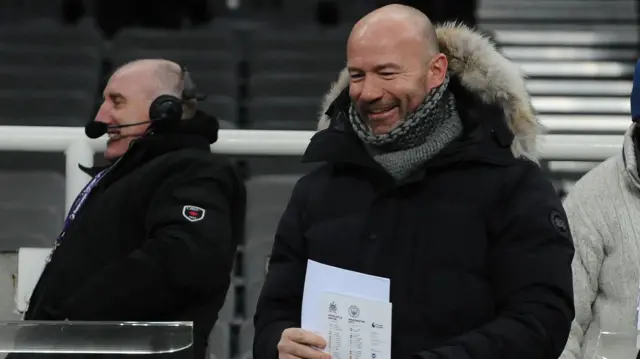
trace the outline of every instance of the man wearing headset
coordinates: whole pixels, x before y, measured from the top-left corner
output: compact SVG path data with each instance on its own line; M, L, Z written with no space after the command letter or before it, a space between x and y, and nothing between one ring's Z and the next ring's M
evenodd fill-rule
M246 200L244 184L226 159L210 152L210 145L217 140L218 124L216 119L196 110L197 97L189 75L180 65L166 60L138 60L120 67L111 77L103 93L104 99L95 119L86 129L87 135L94 138L107 132L109 136L105 157L111 164L104 168L82 168L94 178L76 199L48 262L31 297L24 320L119 321L194 321L194 355L204 359L208 335L216 321L230 283L230 272L244 223Z

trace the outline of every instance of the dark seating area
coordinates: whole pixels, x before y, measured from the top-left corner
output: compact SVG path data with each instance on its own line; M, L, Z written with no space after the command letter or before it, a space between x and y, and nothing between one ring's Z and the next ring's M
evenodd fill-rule
M374 7L373 1L340 2L343 23L332 27L320 27L313 22L314 1L284 0L282 12L268 11L270 5L256 6L251 15L242 5L235 15L231 9L208 24L181 30L126 28L107 40L89 18L74 25L63 25L59 22L10 18L20 6L17 1L0 2L0 125L43 126L81 126L93 119L106 79L115 68L131 60L143 58L165 58L182 63L189 69L199 90L210 96L198 106L219 118L223 128L289 130L314 130L323 95L345 64L345 45L353 21ZM631 75L637 54L638 33L633 0L480 0L479 27L490 35L505 55L522 66L534 105L542 120L567 119L578 121L607 118L613 121L628 121ZM219 321L210 338L210 359L249 358L253 333L252 316L262 283L275 229L297 178L312 167L299 163L299 157L256 156L236 159L245 171L249 198L245 242L239 252L233 283ZM0 252L15 252L18 248L47 246L57 235L64 216L64 156L59 154L1 152L0 157L0 208L3 230L0 237ZM562 173L571 169L566 163L550 163L557 181L563 183ZM37 18L46 18L58 10L44 6ZM225 9L221 1L215 4L216 9Z
M265 31L262 27L233 27L214 24L202 29L180 31L136 28L126 29L110 40L104 39L96 28L85 23L74 26L65 26L52 22L28 22L0 29L0 125L43 126L82 126L92 119L101 99L101 90L112 70L129 61L142 58L167 58L184 64L190 71L200 91L209 95L198 107L219 117L223 128L282 129L314 130L321 97L344 64L344 46L348 32L348 27L326 31L322 29L307 29L294 38L288 30ZM219 321L210 337L211 358L224 359L246 355L251 343L251 318L261 286L275 227L298 177L307 168L298 164L299 158L252 157L240 159L252 175L247 180L249 203L246 244L238 254L237 270ZM38 153L0 153L0 181L4 184L0 199L0 211L11 224L4 227L0 244L5 253L27 246L38 247L47 246L57 234L64 215L64 156ZM37 186L43 191L32 191Z

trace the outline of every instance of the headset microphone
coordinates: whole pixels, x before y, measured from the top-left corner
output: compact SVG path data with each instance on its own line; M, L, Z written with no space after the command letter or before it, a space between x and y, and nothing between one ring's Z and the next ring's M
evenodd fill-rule
M85 132L86 136L92 139L96 139L102 136L107 133L108 129L108 125L106 123L94 121L89 122L85 127Z
M145 121L131 124L123 125L112 125L110 126L105 123L96 121L92 121L85 126L85 132L86 136L92 139L96 139L106 134L110 130L136 126L149 123L152 121Z

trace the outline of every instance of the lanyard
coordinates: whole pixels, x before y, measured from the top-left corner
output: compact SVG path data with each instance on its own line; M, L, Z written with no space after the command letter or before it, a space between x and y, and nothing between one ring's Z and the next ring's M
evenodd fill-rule
M88 197L90 193L104 176L108 172L109 168L107 168L96 175L83 189L74 201L64 223L62 231L55 241L51 252L45 260L45 268L51 260L53 254L59 245L65 234L69 226L74 219ZM29 308L29 302L27 302L27 307L22 315L23 321Z
M99 173L87 184L76 198L73 203L69 212L64 222L63 229L61 233L56 240L54 247L56 247L59 242L64 236L69 226L74 219L88 197L90 193L95 187L101 179L106 173L107 168Z

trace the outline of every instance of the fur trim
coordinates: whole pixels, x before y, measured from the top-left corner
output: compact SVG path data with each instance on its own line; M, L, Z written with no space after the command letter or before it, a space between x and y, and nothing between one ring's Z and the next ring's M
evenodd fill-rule
M447 23L435 28L441 52L447 56L449 64L449 70L458 76L462 85L470 91L479 95L481 99L487 103L498 104L503 108L508 127L515 136L511 149L514 156L527 158L537 162L537 146L536 142L538 135L542 133L542 127L535 114L525 84L525 78L518 66L505 58L485 36L465 26L454 23ZM318 125L318 131L328 127L330 120L324 113L341 92L349 83L349 76L347 70L343 69L340 73L337 81L333 83L329 91L324 97Z

